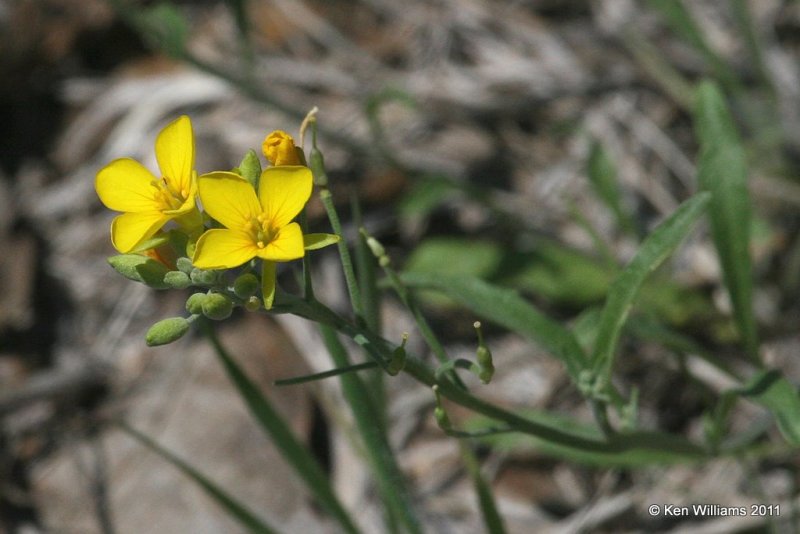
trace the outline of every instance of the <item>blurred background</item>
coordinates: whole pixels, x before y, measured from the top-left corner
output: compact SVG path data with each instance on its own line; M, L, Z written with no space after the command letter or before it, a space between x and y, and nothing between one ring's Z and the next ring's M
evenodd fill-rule
M674 1L590 0L241 0L168 3L88 0L4 0L0 2L0 531L79 533L237 532L241 529L174 468L105 422L119 416L189 461L286 532L336 532L251 420L208 347L197 337L158 350L145 347L144 334L156 319L181 314L186 293L158 292L124 279L108 267L110 212L101 205L92 189L96 171L115 157L131 156L156 170L153 144L160 129L181 113L191 116L197 141L197 172L232 168L274 128L297 135L301 119L314 105L319 107L320 138L334 193L351 237L350 198L359 200L368 230L383 241L398 266L411 271L465 273L517 289L557 319L571 320L601 302L618 266L629 260L641 237L695 191L697 146L690 117L693 85L702 78L716 79L731 102L747 152L755 217L752 252L757 280L755 303L766 361L800 382L798 320L800 165L800 3L789 0L700 0L676 11ZM530 443L510 441L481 452L510 532L755 532L765 528L762 518L661 518L647 515L649 503L785 504L787 519L798 494L798 458L789 451L762 460L720 459L703 465L622 469L576 464L546 455ZM224 342L283 411L330 472L336 487L369 532L382 532L380 506L358 450L332 422L347 417L335 381L278 389L271 381L331 367L312 325L293 318L238 314L220 328ZM430 532L481 532L476 503L456 445L431 422L431 392L407 378L392 379L392 439ZM643 292L642 310L719 357L740 358L714 251L703 226L670 261L669 273ZM509 407L531 407L587 416L585 405L559 363L518 337L487 324L498 376L480 395ZM623 374L641 386L643 425L701 437L704 391L691 388L682 369L687 363L645 335L624 343ZM473 317L441 297L422 295L423 304L453 357L474 353ZM347 302L335 250L315 257L319 297L340 310ZM425 348L399 304L387 298L380 312L388 340L410 331L412 351L424 355ZM730 385L709 366L696 369L714 394ZM327 231L323 209L314 199L308 207L312 230ZM610 198L590 176L610 172L616 184ZM744 408L732 423L736 429L751 425L759 410Z

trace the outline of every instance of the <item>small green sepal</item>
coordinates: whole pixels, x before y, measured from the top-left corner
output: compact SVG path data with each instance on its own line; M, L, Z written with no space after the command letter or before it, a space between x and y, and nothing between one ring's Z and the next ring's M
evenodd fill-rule
M304 244L304 250L316 250L340 242L340 236L333 234L321 233L303 234Z
M176 266L178 270L188 275L191 275L191 273L194 268L191 259L187 257L181 257L176 260Z

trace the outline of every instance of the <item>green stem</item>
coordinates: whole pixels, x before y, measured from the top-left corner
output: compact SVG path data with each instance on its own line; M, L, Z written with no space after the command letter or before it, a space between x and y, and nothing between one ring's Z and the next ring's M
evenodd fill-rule
M479 463L472 449L465 442L459 441L462 458L475 487L477 493L486 531L490 534L505 534L505 528L501 517L498 511L492 490L490 484L486 481L481 472Z
M370 361L329 370L323 372L286 379L278 380L274 381L274 385L279 386L295 385L341 375L352 372L368 369L375 369L378 365L375 363Z
M358 321L363 322L364 318L364 314L361 297L352 261L339 217L334 204L330 190L325 187L320 190L320 198L327 213L333 232L341 238L337 244L340 256L347 287L353 311Z
M635 432L613 435L602 440L529 419L476 397L447 380L437 381L434 372L421 359L408 354L404 371L421 383L430 387L437 383L442 396L475 412L509 425L511 429L559 445L588 452L607 453L620 453L640 449L674 458L679 457L685 460L704 460L709 456L703 448L679 436L657 432ZM308 302L288 297L272 311L294 314L330 326L349 337L366 349L376 362L385 367L392 354L392 347L389 342L365 329L349 323L318 301Z

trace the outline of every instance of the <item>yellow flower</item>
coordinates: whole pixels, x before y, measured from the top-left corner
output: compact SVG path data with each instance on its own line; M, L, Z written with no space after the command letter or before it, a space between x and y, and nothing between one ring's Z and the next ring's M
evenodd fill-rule
M310 170L303 166L278 166L265 169L260 176L258 195L249 182L236 174L228 172L214 172L201 176L198 181L199 194L204 210L226 228L208 230L197 241L193 261L195 267L203 269L224 269L237 267L255 258L264 259L262 270L262 294L266 308L270 308L274 297L276 262L283 262L301 258L305 255L305 247L318 248L313 242L306 243L300 227L296 222L291 222L302 210L309 198L312 190L312 176ZM314 233L306 238L315 238Z
M112 244L121 254L132 251L151 237L169 221L175 219L184 228L198 228L202 223L195 205L196 187L196 174L194 170L194 139L190 119L186 116L181 116L163 129L156 138L155 151L162 177L156 177L140 163L130 158L122 158L113 161L99 171L95 181L95 189L102 203L111 210L124 212L113 220L111 227Z
M299 158L297 150L292 137L284 131L276 130L269 134L265 139L262 145L262 150L265 156L273 166L292 165L301 165L302 163Z

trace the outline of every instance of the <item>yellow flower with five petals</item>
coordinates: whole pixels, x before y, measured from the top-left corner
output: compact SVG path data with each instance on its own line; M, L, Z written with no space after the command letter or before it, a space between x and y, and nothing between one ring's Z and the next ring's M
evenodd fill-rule
M121 253L131 252L152 236L170 220L174 220L191 234L202 227L202 220L196 208L195 198L197 189L194 162L195 149L191 121L187 116L181 116L163 129L156 138L155 151L161 177L156 177L140 163L130 158L123 158L112 161L98 172L95 182L96 192L104 205L112 210L124 212L113 220L111 227L112 244Z
M225 227L207 230L197 241L192 263L196 267L202 269L227 269L237 267L255 258L262 259L262 294L265 308L271 308L275 292L276 262L284 262L302 258L306 249L315 249L337 241L338 237L325 234L309 234L304 236L298 223L292 221L301 211L309 199L312 191L312 173L306 166L275 166L263 171L260 178L258 194L249 182L237 174L229 172L214 172L200 176L198 180L198 191L205 212Z

